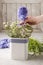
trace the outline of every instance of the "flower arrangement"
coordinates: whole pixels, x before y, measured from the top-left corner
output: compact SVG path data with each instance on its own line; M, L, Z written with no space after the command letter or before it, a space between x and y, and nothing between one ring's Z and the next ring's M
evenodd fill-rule
M28 51L30 55L40 55L41 53L42 51L43 53L43 43L39 42L39 41L32 37L30 37L32 32L33 32L33 28L28 24L21 25L21 26L16 23L13 22L13 23L9 25L8 23L3 25L5 26L4 27L8 35L12 38L29 38L28 47Z
M7 33L10 37L17 38L29 38L30 37L33 30L33 28L28 24L20 25L18 24L13 22L13 23L10 24L10 25L7 23L4 24L4 28L7 32Z

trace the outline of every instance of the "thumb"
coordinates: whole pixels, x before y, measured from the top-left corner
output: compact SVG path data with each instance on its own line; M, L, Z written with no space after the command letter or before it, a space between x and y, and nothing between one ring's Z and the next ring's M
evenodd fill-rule
M21 23L19 24L22 25L26 22L25 21Z

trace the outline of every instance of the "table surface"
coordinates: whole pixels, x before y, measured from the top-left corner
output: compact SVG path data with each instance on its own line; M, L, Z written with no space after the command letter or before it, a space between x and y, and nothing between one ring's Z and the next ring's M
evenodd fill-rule
M10 51L10 48L7 49L0 49L0 65L43 65L43 56L40 56L40 57L33 57L33 56L31 58L29 58L29 60L28 61L13 60L11 59L11 51ZM37 38L37 39L43 40L41 39L42 38L43 33L34 33L34 34L32 34L33 37ZM2 38L10 38L5 33L0 33L0 39L2 39ZM40 36L39 36L40 35ZM30 56L29 57L30 57Z

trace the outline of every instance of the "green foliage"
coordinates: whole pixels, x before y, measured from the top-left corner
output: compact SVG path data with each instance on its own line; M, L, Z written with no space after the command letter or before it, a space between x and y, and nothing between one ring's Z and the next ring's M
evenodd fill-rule
M28 47L28 52L32 52L30 53L34 52L32 53L36 55L37 53L38 55L42 53L40 52L43 52L43 43L42 43L37 40L33 38L29 38Z

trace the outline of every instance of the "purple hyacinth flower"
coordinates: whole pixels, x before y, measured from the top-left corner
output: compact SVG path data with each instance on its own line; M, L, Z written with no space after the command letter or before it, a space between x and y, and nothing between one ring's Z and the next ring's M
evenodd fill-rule
M26 20L24 19L28 16L27 15L28 12L26 7L21 7L18 9L17 16L18 14L18 19L21 20Z
M10 39L4 39L0 40L0 48L9 48L9 45Z

